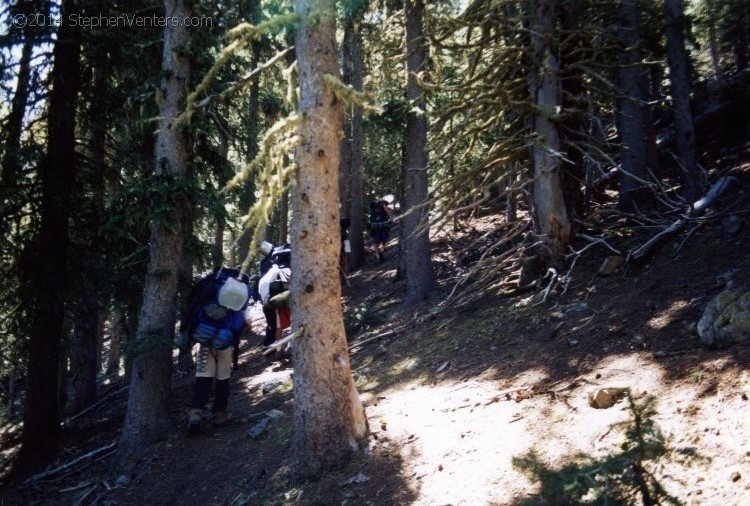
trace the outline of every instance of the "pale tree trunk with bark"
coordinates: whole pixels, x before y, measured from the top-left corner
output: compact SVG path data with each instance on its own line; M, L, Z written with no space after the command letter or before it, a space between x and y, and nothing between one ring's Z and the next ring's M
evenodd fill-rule
M117 461L122 461L140 452L166 435L170 427L168 404L170 390L172 343L174 335L178 281L184 241L184 215L190 205L184 195L175 195L175 209L170 223L154 221L151 226L150 256L134 349L129 398L124 426L118 448ZM162 67L161 97L157 140L155 152L157 177L184 178L188 170L188 148L186 134L181 128L173 128L173 120L180 114L185 98L189 78L190 64L186 53L190 30L182 23L165 27ZM191 15L185 0L165 0L165 16L182 20Z
M403 235L404 247L401 252L405 259L407 290L404 303L408 305L420 302L428 297L435 285L430 256L429 231L428 182L426 145L427 141L427 127L426 106L423 89L419 81L419 74L425 71L426 47L426 40L423 35L423 17L425 4L423 0L404 0L406 23L406 97L411 110L407 119L406 136L406 158L404 182L405 206L405 214L403 222Z
M302 143L296 150L297 175L293 201L292 248L294 259L291 283L293 331L304 331L293 343L294 379L294 414L293 463L295 477L300 480L319 477L325 471L342 467L357 450L358 444L367 434L367 426L363 408L353 382L342 315L339 275L339 205L338 182L339 147L343 115L343 104L325 87L324 74L339 77L335 36L335 0L296 0L295 9L300 18L296 41L300 88L299 112L304 119L300 129Z
M687 51L685 45L686 36L685 31L684 6L683 0L665 0L665 16L670 84L676 137L677 161L683 172L684 191L683 195L687 202L691 204L701 196L704 186L701 172L696 159L694 143L695 139L690 101L690 82Z
M561 267L564 262L565 250L570 240L571 232L571 224L566 208L562 186L560 153L561 145L558 127L553 117L560 106L559 67L555 49L550 41L554 40L555 22L555 0L533 0L532 5L532 40L535 68L531 72L529 78L530 93L535 107L534 119L533 164L534 172L533 201L535 224L543 244L540 254L546 265L557 268Z

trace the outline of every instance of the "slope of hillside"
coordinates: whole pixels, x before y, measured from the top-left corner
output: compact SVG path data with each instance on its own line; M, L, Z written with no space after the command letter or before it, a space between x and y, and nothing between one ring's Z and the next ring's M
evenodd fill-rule
M431 314L452 289L456 278L454 244L443 240L437 248L441 290L423 307L406 310L399 304L404 285L393 282L395 248L383 265L370 256L366 267L350 277L345 294L356 383L366 405L371 432L365 457L315 483L293 485L290 480L292 385L292 365L262 356L255 336L244 345L229 404L237 420L227 427L210 428L201 437L186 439L184 412L190 394L191 370L175 372L173 410L177 426L172 438L155 446L130 469L112 470L110 445L116 441L127 401L121 385L112 384L108 401L67 425L65 455L49 466L54 472L20 483L8 484L3 492L3 504L228 504L412 504L429 505L604 504L605 496L620 504L687 504L743 505L750 501L750 342L714 351L700 345L695 327L709 301L729 285L750 291L750 202L747 191L750 165L745 154L733 173L740 179L720 208L668 240L645 261L602 277L596 273L609 251L592 248L574 265L565 290L554 291L543 301L545 286L511 297L485 295L467 307ZM588 393L604 388L627 389L630 393L605 410L591 407ZM486 215L470 224L474 231L491 226L498 216ZM642 242L651 234L645 231L633 241ZM740 227L726 227L727 215Z

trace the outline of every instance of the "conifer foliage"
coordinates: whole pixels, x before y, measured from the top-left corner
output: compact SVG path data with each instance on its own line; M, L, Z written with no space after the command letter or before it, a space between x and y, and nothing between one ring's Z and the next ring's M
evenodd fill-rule
M411 310L437 310L473 302L488 293L510 296L542 286L545 301L564 291L581 255L602 248L632 263L646 256L633 244L657 245L662 237L699 218L694 202L729 173L706 164L705 155L717 147L702 145L707 127L721 132L725 142L746 143L750 92L750 6L733 0L640 2L633 0L369 0L246 1L223 3L165 0L163 7L144 0L15 0L0 15L0 338L1 420L22 432L18 470L36 469L57 451L63 421L89 408L113 385L130 390L118 454L125 461L181 424L170 409L170 380L177 354L170 348L180 307L194 276L220 263L255 271L259 242L293 243L293 280L295 396L294 472L299 479L312 478L347 461L368 429L352 380L341 306L339 217L351 218L352 268L367 267L386 277L393 269L406 278L393 292ZM393 193L393 230L382 270L366 252L368 203ZM434 256L430 249L487 212L498 216L489 232L470 244L451 244L449 255ZM123 14L183 20L175 23L103 26L38 21L83 16L102 19ZM191 27L185 19L211 21Z

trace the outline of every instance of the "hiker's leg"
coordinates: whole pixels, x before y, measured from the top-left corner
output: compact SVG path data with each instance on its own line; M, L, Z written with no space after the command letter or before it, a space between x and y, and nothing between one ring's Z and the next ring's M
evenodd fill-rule
M275 339L276 331L276 313L275 308L268 306L263 306L263 310L265 318L267 323L266 332L263 342L262 341L263 346L267 346L273 343Z
M229 348L224 350L214 350L216 357L216 362L217 366L216 371L215 393L212 411L214 414L226 411L227 407L230 388L230 379L232 364L232 350Z
M191 408L196 409L202 409L208 401L213 377L212 365L213 359L210 347L201 343L198 352L196 367L196 379L191 404Z
M190 405L191 409L203 409L208 401L212 382L213 382L212 378L202 377L196 377L193 392L193 396Z
M215 393L214 402L212 410L213 413L217 413L226 410L228 405L228 400L230 388L230 379L226 379L224 380L216 380L215 385Z

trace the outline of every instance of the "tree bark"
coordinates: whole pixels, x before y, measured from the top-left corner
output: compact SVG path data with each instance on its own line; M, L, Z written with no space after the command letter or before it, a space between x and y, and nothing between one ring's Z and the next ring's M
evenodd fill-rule
M560 268L564 262L565 250L570 240L571 226L565 203L561 179L560 140L558 128L553 116L560 106L559 73L559 63L552 42L555 37L555 0L534 0L532 14L532 42L536 67L529 76L529 83L532 100L535 105L534 124L535 139L532 150L534 173L533 198L534 217L538 233L542 236L543 245L540 255L548 266Z
M363 176L362 170L363 158L363 143L362 108L353 104L348 126L349 133L342 145L347 154L347 163L343 164L340 172L342 177L347 183L340 191L347 196L342 197L342 208L351 220L349 238L351 246L351 252L349 258L349 270L354 270L364 265L365 259L364 233ZM362 19L367 6L367 1L356 5L356 9L347 11L344 20L344 56L343 60L344 82L351 85L356 91L362 91L363 87L362 23Z
M748 40L750 37L748 25L750 24L750 6L743 2L738 2L735 4L728 2L727 9L727 14L729 18L727 30L725 35L731 45L736 65L735 69L738 73L747 68L749 59L748 52Z
M419 74L425 71L426 41L423 35L424 0L404 0L406 22L406 97L411 109L407 119L406 136L405 211L403 223L404 249L407 286L405 304L410 305L426 299L434 287L435 282L431 264L429 239L428 174L426 145L427 139L427 127L426 106L423 89L419 81Z
M258 155L259 114L260 78L257 74L251 82L248 93L248 104L246 152L247 164ZM255 179L252 175L243 184L242 194L240 196L240 211L246 214L255 201ZM250 255L256 253L249 251L251 240L251 233L246 230L241 230L237 242L237 259L241 264ZM260 0L249 0L245 5L249 23L258 24L261 18ZM250 63L253 69L260 63L261 48L258 40L252 42Z
M701 172L696 159L694 144L695 139L692 114L690 103L690 84L688 56L685 44L685 33L684 4L683 0L665 0L665 15L668 57L672 103L674 114L674 125L676 133L677 161L681 166L683 174L683 196L687 202L691 204L701 195L704 186Z
M166 435L170 425L168 402L170 387L172 344L174 334L178 281L184 242L184 215L189 209L187 198L179 194L174 196L175 207L171 222L155 221L151 224L150 255L135 343L129 396L125 421L117 452L117 460L121 462L135 455ZM186 51L189 40L189 28L181 23L165 27L162 66L161 99L159 114L160 119L155 152L157 177L185 178L188 170L188 145L185 130L173 128L172 120L178 116L183 105L189 80L190 64ZM183 20L191 15L185 0L165 0L165 16Z
M70 410L75 414L96 401L97 395L97 376L101 368L100 357L101 326L100 319L103 308L102 300L107 300L100 284L93 281L101 277L101 272L106 269L105 254L99 234L104 218L104 204L106 160L107 92L107 68L105 55L93 54L90 59L94 66L90 95L97 98L91 99L88 114L88 136L86 150L88 163L81 169L77 184L77 199L81 215L77 229L78 242L76 256L76 270L86 282L77 284L75 300L73 341L71 345L71 374L73 385L73 393Z
M15 191L21 172L21 137L23 129L23 120L26 110L29 91L30 63L34 44L33 40L25 39L20 58L15 91L12 99L10 112L6 118L5 139L5 151L2 164L0 195L0 236L5 237L9 229L6 211L8 205L13 199Z
M585 211L584 196L581 190L585 176L586 159L582 150L574 145L583 146L589 139L583 120L589 116L583 112L587 110L587 98L584 80L579 70L575 69L575 56L577 49L587 44L587 32L580 29L583 24L583 4L581 0L572 0L561 5L561 27L564 33L572 34L564 38L560 52L561 56L561 77L560 82L565 84L562 99L563 110L568 111L562 129L565 138L561 140L561 144L567 146L565 150L566 163L561 165L561 172L563 192L568 214L574 220L583 218Z
M316 478L328 470L342 467L357 450L357 442L366 436L367 428L363 409L352 378L340 300L341 290L338 271L339 259L339 217L338 168L340 152L339 146L343 115L342 103L328 90L324 81L325 73L339 78L335 37L335 0L297 0L294 8L301 19L295 40L300 80L299 112L304 119L299 131L304 141L296 150L298 169L293 201L292 247L295 257L291 285L294 332L304 328L304 334L293 342L293 360L295 365L293 463L295 477L299 480Z
M622 95L616 112L618 133L622 144L621 169L618 206L622 211L631 212L646 201L647 195L644 183L650 177L649 172L657 174L655 141L651 108L648 104L648 73L643 64L639 48L641 41L641 17L637 0L621 0L617 11L616 34L623 48L620 55L618 78Z
M717 81L721 80L721 63L720 52L721 54L717 23L717 11L709 6L707 10L708 34L708 41L710 52L714 79Z
M69 225L71 192L76 170L75 137L76 102L79 86L80 30L69 24L62 24L59 30L53 54L52 89L49 100L47 152L38 169L42 188L41 220L38 236L29 247L28 255L33 259L24 275L30 289L25 292L25 302L30 310L32 319L29 343L27 387L22 444L17 469L22 472L54 454L59 443L60 415L57 399L58 379L65 299L69 282L67 267L69 248ZM77 1L63 0L61 7L61 17L78 13ZM56 287L50 290L51 279Z
M115 308L110 315L109 330L110 344L106 364L106 375L118 374L120 367L120 355L121 345L123 341L123 336L126 334L124 314L122 310Z

